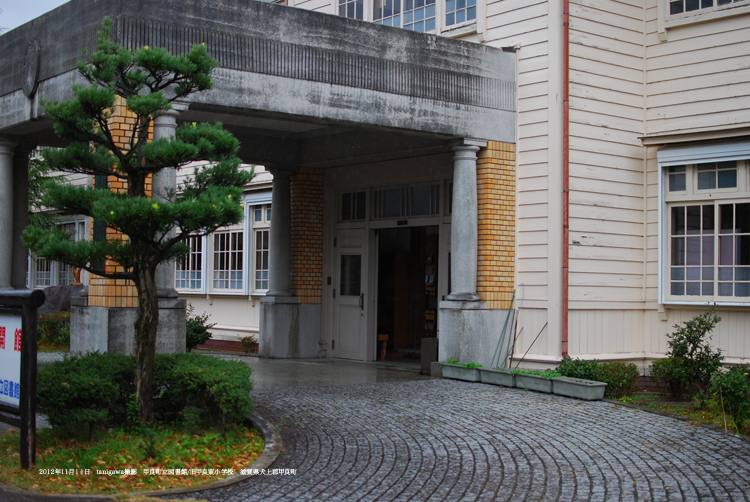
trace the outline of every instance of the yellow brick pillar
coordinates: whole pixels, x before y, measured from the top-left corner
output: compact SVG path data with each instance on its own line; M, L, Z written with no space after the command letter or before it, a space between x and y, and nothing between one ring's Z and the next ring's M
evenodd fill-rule
M291 279L290 288L294 296L298 297L300 303L322 303L323 232L323 175L321 171L310 168L301 167L297 173L292 176L291 183L292 246L291 267Z
M489 142L487 146L478 153L477 170L478 212L478 243L477 292L481 300L487 302L489 309L510 309L514 289L515 237L515 145L510 143Z
M136 289L132 281L117 279L108 279L90 273L89 280L88 306L93 307L128 308L138 307ZM110 128L116 145L121 148L125 148L130 142L130 138L135 121L135 115L127 109L124 98L117 97L115 110L110 120ZM123 193L127 191L127 182L110 175L107 179L107 187L114 192ZM114 272L122 269L117 263L107 259L104 264L105 272ZM127 237L110 228L106 228L106 239L118 238L126 239ZM147 180L146 189L150 196L150 176ZM92 220L90 231L93 240L94 223ZM153 135L152 125L149 130L149 140ZM96 182L92 176L92 184Z

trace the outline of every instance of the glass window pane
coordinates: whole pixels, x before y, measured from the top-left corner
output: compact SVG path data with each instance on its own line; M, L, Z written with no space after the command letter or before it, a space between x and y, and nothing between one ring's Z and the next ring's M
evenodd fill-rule
M701 265L701 237L688 237L687 240L687 252L686 265Z
M685 278L685 268L681 267L672 267L671 272L671 280L684 280Z
M718 171L718 188L733 188L737 186L737 172L735 168L730 170L722 170Z
M750 281L750 268L740 267L739 267L735 269L735 280L740 281Z
M672 240L672 257L671 264L679 266L685 265L685 237L673 237Z
M425 21L425 31L427 32L434 31L435 27L435 20L434 18L430 18Z
M750 296L750 283L737 283L735 289L735 296L740 297L746 297Z
M702 270L702 280L707 281L712 281L714 278L714 269L711 267L704 267Z
M698 189L712 189L716 188L716 174L714 170L709 172L698 172Z
M345 221L352 219L352 195L354 194L348 193L343 193L341 199L341 219Z
M450 26L451 25L455 24L454 15L454 13L451 13L446 15L446 25Z
M356 195L356 219L361 220L365 219L366 215L366 192L358 192Z
M734 265L733 246L734 242L734 238L731 236L721 236L719 239L719 265Z
M733 294L733 284L731 283L719 283L719 296L732 296Z
M701 233L701 206L687 206L687 235L693 235Z
M467 9L467 20L472 20L476 19L476 9L475 7L471 7Z
M670 15L678 14L683 12L684 8L683 7L683 0L678 0L670 2Z
M682 282L672 282L671 285L671 294L679 296L680 295L684 295L684 283Z
M340 274L340 296L359 296L361 291L361 255L341 255Z
M726 205L719 205L720 213L720 233L732 233L734 228L734 205L730 204Z
M685 235L685 207L672 207L672 235Z
M736 204L735 207L736 214L735 223L735 233L750 233L750 204L745 203L743 204Z
M705 296L713 296L714 292L714 287L713 283L709 282L705 282L703 283L702 284L702 294Z
M735 259L735 265L750 265L750 236L746 235L736 236L735 239L736 248Z
M686 283L686 294L689 296L700 296L701 287L701 283L697 282L690 282Z
M702 205L703 217L702 226L704 234L713 234L715 227L715 211L713 205Z
M701 269L698 267L688 267L686 276L687 280L696 281L701 279Z
M713 236L709 237L702 237L702 265L714 265L714 240Z
M723 267L719 268L719 280L722 281L729 281L733 280L733 269L728 267Z
M685 10L688 12L699 9L700 4L698 0L685 0Z

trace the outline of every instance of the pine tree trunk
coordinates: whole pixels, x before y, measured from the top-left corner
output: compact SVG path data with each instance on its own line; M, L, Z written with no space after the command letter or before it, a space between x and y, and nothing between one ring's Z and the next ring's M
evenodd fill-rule
M155 267L146 267L135 269L135 283L139 301L138 316L135 323L136 349L136 393L138 402L139 418L142 423L152 425L154 421L153 396L153 380L156 339L159 317L158 300L155 279ZM138 252L134 248L134 253Z

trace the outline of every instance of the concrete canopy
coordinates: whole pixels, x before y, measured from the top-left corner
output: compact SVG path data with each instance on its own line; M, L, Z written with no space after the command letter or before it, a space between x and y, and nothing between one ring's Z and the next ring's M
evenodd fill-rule
M241 156L246 162L328 167L449 151L453 141L463 138L515 142L515 56L495 48L303 10L249 0L74 0L0 37L0 134L13 141L52 146L58 143L39 101L70 98L72 83L81 82L75 66L84 48L92 50L104 16L114 18L113 37L126 47L161 46L175 53L184 53L195 43L206 43L219 64L214 73L216 89L193 97L179 121L221 121L238 136L243 145Z

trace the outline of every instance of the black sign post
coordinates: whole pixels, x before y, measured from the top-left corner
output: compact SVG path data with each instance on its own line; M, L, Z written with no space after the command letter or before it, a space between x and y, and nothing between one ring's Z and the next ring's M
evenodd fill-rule
M0 402L0 411L12 416L0 416L0 421L20 427L20 449L21 467L28 470L35 464L36 442L36 385L37 363L37 309L45 302L45 293L40 290L11 290L9 291L0 291L0 306L3 310L2 314L11 316L20 314L21 320L21 332L14 335L13 343L18 344L20 336L20 360L19 391L18 395L19 407ZM4 327L0 326L3 332L3 349L10 344L10 333L5 331ZM12 387L16 382L11 382Z

